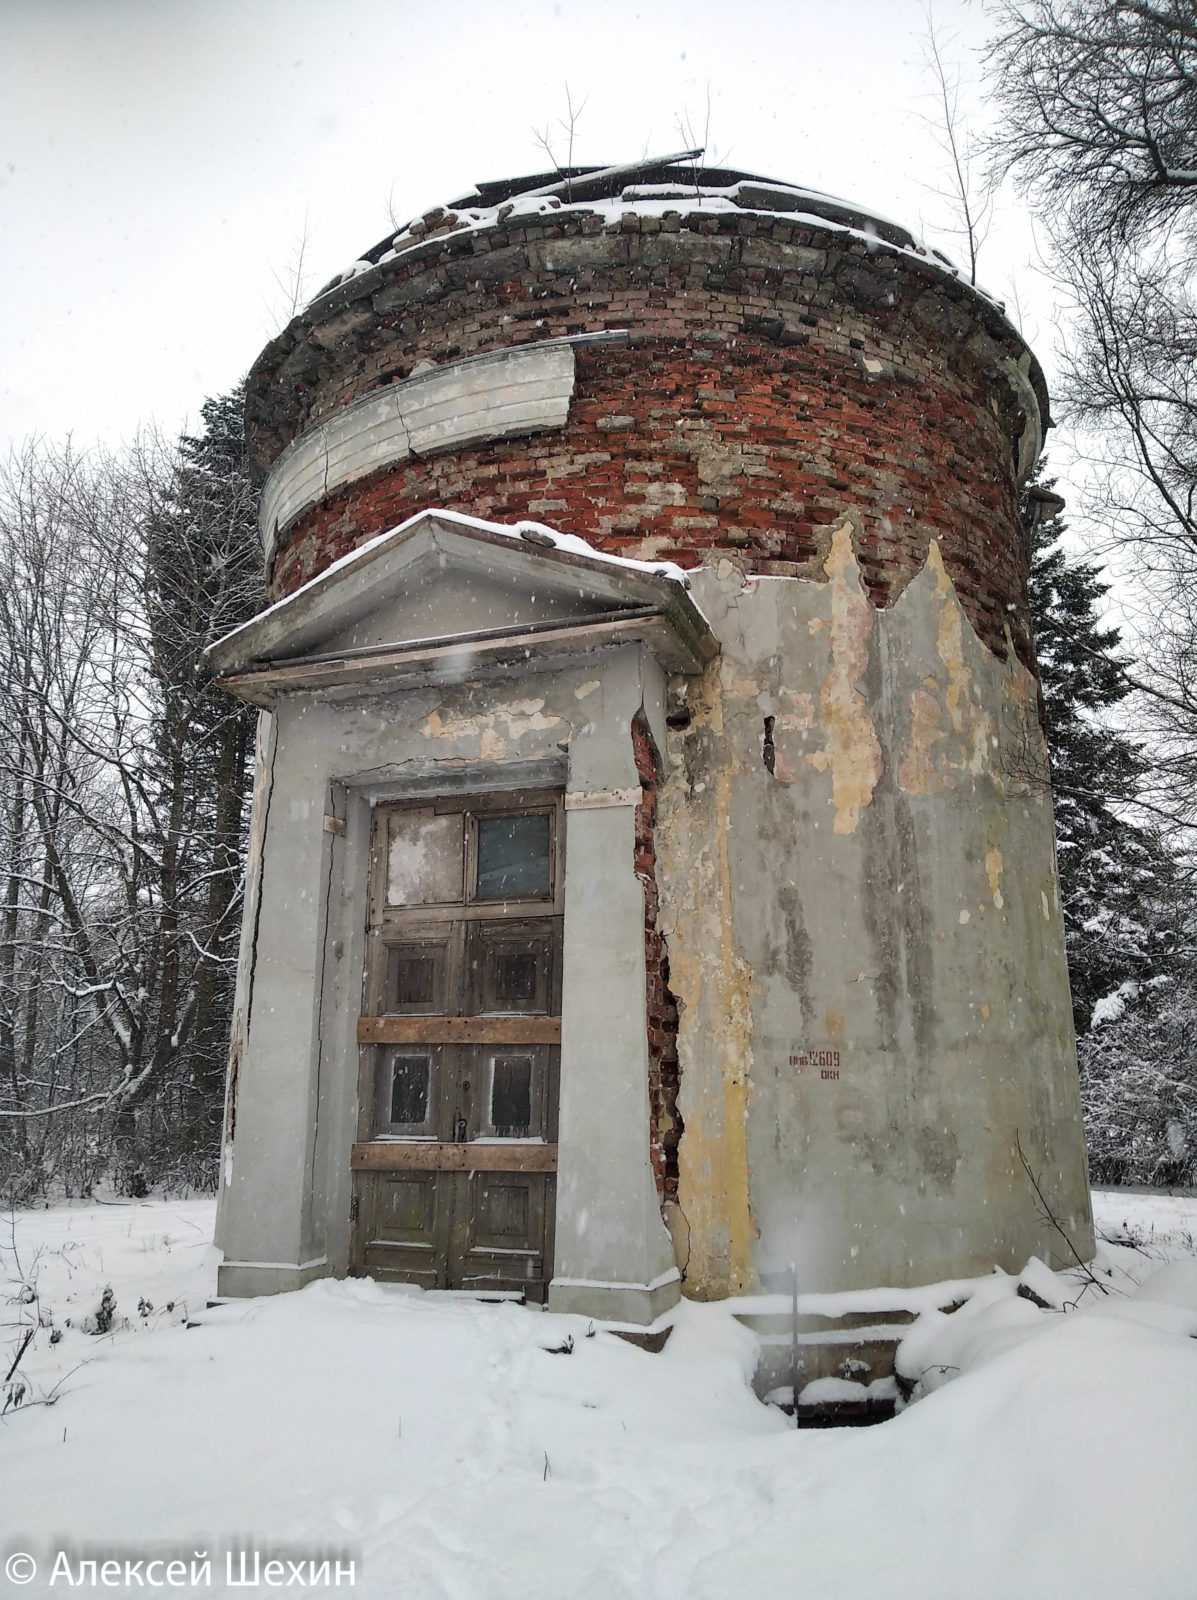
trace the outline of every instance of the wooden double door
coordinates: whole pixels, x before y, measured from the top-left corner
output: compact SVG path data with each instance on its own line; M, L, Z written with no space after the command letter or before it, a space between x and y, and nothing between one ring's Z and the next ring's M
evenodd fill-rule
M438 1288L518 1292L542 1301L552 1272L559 1070L564 821L561 796L541 793L378 807L373 820L367 961L359 1035L361 1050L360 1119L351 1161L354 1171L353 1271Z

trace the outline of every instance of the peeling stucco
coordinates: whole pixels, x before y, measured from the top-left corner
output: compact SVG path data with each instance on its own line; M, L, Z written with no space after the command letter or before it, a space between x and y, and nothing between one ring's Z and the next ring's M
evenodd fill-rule
M1000 887L1003 864L1002 852L996 848L986 852L985 863L991 896L996 909L1001 910L1004 905L1004 898Z
M875 611L861 587L852 516L834 526L823 581L748 575L731 559L692 573L694 591L720 640L722 653L699 684L677 681L657 830L661 913L680 1010L680 1203L686 1225L685 1294L705 1299L779 1281L794 1260L812 1289L859 1287L911 1273L965 1274L1056 1252L1014 1154L1014 1132L1058 1173L1057 1201L1079 1240L1089 1240L1084 1159L1036 680L1012 653L1004 661L979 640L933 544L924 567L888 610Z
M477 714L441 707L431 712L425 721L422 731L424 738L452 742L477 740L479 756L488 761L500 761L507 757L510 743L527 734L566 726L560 717L544 714L545 699L514 701Z
M854 833L859 823L861 808L869 804L883 769L882 753L866 699L857 686L868 670L870 643L877 615L862 586L852 541L852 522L845 518L833 531L831 548L824 567L830 580L831 615L827 624L821 617L811 623L812 632L825 625L829 628L832 665L819 691L826 742L823 749L806 755L807 763L820 772L830 770L832 777L832 802L835 809L834 832L841 835Z
M669 924L671 987L679 1003L680 1110L686 1131L679 1148L679 1205L689 1229L688 1290L696 1299L749 1291L756 1286L746 1129L752 1079L752 970L736 949L734 896L729 850L733 767L715 773L708 800L686 814L673 811L670 826L658 826L657 855L685 856L691 867L684 890L673 906ZM723 687L715 664L693 699L693 721L705 734L719 736L724 728Z
M938 544L933 538L920 583L930 576L937 615L935 671L909 692L910 737L898 767L898 783L907 793L935 796L993 770L998 744L995 722L977 686L969 656L975 650L985 650L973 632L945 567ZM1025 673L1015 659L1015 668Z

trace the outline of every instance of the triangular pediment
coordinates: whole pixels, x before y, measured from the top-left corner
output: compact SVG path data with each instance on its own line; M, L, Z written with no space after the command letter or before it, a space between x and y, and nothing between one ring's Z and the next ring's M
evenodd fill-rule
M299 685L295 670L307 664L318 678L336 682L336 663L352 664L347 681L363 682L370 661L392 677L407 660L459 650L483 656L511 640L524 640L529 654L567 647L571 638L588 648L616 628L629 637L642 636L670 671L697 671L718 649L679 569L665 564L636 563L594 551L578 539L533 524L499 525L452 512L426 511L360 547L291 594L209 648L212 669L241 694L287 675Z

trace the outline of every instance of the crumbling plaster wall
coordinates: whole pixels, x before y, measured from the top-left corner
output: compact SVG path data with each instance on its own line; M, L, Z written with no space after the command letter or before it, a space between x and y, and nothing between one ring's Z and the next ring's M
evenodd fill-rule
M688 1294L699 1299L750 1291L796 1262L800 1281L813 1291L1018 1268L1032 1252L1056 1263L1063 1246L1038 1211L1016 1148L1020 1145L1080 1253L1093 1247L1046 767L1034 678L1012 654L1002 662L976 638L933 542L924 568L888 611L875 611L862 586L855 548L860 523L848 515L835 526L822 580L750 576L731 558L693 574L694 589L723 649L702 680L679 684L657 817L661 917L680 1014L679 1238Z

